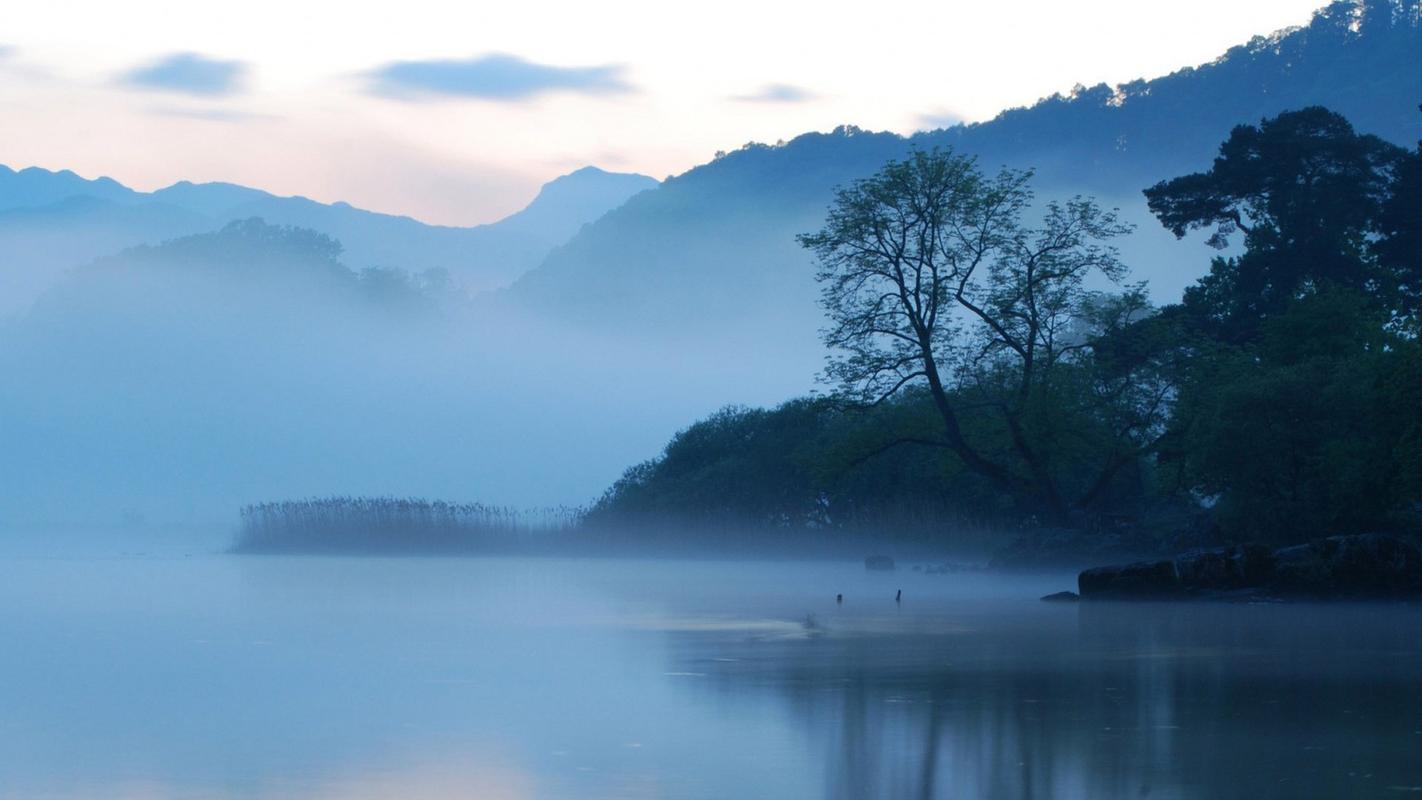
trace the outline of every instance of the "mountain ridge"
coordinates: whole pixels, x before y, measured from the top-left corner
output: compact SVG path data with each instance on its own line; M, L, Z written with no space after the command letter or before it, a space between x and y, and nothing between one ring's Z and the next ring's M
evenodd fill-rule
M1041 195L1096 194L1139 226L1126 248L1144 265L1158 301L1169 302L1208 265L1209 253L1173 244L1146 211L1140 191L1160 180L1206 168L1232 128L1293 108L1323 104L1351 118L1359 129L1410 147L1422 134L1422 69L1422 3L1417 0L1341 0L1319 10L1308 24L1253 38L1205 64L1180 69L1159 78L1088 87L1047 97L1032 106L1005 110L992 120L905 135L842 126L828 133L810 132L776 145L752 143L674 177L599 219L516 281L504 294L506 301L604 327L699 334L727 326L757 327L768 341L815 331L819 320L809 259L794 243L794 235L819 227L835 187L864 176L913 147L949 146L977 157L988 170L1003 165L1035 169Z
M485 291L506 285L586 224L635 194L658 184L653 178L636 174L581 170L549 181L527 207L498 221L471 227L429 225L413 218L364 210L343 202L325 204L300 196L284 197L237 184L179 182L152 192L138 192L108 177L86 179L68 170L52 171L34 166L17 171L0 165L0 251L11 256L0 267L0 315L22 312L63 271L132 246L216 230L232 220L259 217L273 224L311 228L336 238L343 245L346 263L357 270L369 267L399 268L414 273L441 269L469 292Z

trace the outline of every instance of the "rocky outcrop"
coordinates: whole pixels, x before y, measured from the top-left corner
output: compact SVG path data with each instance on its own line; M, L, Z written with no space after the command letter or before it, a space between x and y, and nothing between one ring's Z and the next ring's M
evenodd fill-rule
M1084 571L1078 577L1079 594L1084 597L1117 596L1144 597L1157 597L1181 594L1182 586L1176 566L1172 560L1134 562L1124 565L1092 568Z
M1274 552L1272 586L1282 593L1320 596L1393 598L1422 595L1422 551L1412 543L1395 537L1380 535L1362 535L1345 537L1333 537L1305 545L1286 548Z
M1213 599L1359 598L1394 599L1422 597L1422 550L1409 541L1394 536L1369 534L1332 537L1308 544L1273 550L1258 544L1190 551L1174 558L1094 568L1083 571L1077 579L1082 599L1206 598Z

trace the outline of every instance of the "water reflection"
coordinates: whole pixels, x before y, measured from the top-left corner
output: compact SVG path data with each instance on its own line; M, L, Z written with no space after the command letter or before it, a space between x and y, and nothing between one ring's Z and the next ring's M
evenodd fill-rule
M519 560L209 559L0 561L0 798L406 798L752 800L987 798L1227 798L1400 797L1422 783L1422 630L1417 609L1196 606L1058 606L1035 601L1062 579L1010 581L993 576L866 575L861 565Z
M759 702L768 695L788 703L825 761L825 798L1211 798L1394 797L1422 791L1422 631L1417 610L1397 607L1297 607L1089 605L1062 609L1005 609L996 617L983 613L946 618L973 623L949 635L934 635L932 622L906 632L894 618L849 620L821 636L801 639L683 638L678 651L684 662L712 673L727 702Z

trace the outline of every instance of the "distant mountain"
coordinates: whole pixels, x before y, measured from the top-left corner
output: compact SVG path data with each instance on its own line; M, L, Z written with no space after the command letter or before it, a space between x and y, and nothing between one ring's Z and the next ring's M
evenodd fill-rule
M609 210L617 208L634 195L657 186L659 182L646 176L633 173L611 173L589 166L557 178L544 185L536 197L527 207L499 221L499 228L536 236L553 244L564 243L584 225L600 217Z
M344 263L357 270L375 266L418 272L441 268L468 290L481 291L507 285L592 220L658 182L648 177L585 168L548 183L528 207L500 222L467 228L427 225L410 218L364 211L344 203L324 204L300 197L281 197L235 184L182 182L151 193L137 192L107 178L87 180L67 171L54 172L33 168L17 171L0 168L0 316L24 310L62 271L131 246L220 229L229 221L259 217L271 223L315 229L342 242Z
M86 197L124 202L132 202L138 193L107 177L91 180L83 178L68 170L53 172L35 167L28 168L17 171L0 164L0 211L23 208L35 208L49 205L75 197Z
M904 155L912 147L949 146L980 157L984 166L1036 167L1042 194L1092 193L1119 207L1140 229L1122 249L1139 277L1150 279L1156 300L1169 301L1208 267L1208 250L1175 243L1146 212L1140 190L1162 179L1206 168L1233 126L1307 105L1325 105L1348 116L1361 129L1410 146L1422 136L1422 0L1349 0L1321 9L1307 26L1253 39L1206 65L1117 86L1079 87L1068 96L1055 95L1027 108L1009 110L987 122L904 136L842 127L830 133L809 133L782 145L750 145L669 180L590 225L512 287L503 299L563 319L654 336L740 335L763 346L787 345L806 355L809 370L819 361L813 338L819 320L809 258L795 245L794 234L819 228L834 187L873 172L887 159Z

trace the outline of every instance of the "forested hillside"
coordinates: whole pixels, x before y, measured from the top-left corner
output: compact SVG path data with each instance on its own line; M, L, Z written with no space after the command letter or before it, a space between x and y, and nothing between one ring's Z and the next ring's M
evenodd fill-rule
M628 331L649 330L660 336L736 335L771 346L790 346L803 365L818 362L812 342L802 337L820 325L808 257L794 244L794 235L816 228L836 186L866 175L912 148L951 147L993 169L1001 164L1038 170L1036 186L1045 197L1087 193L1118 207L1140 231L1121 247L1139 279L1149 280L1156 302L1172 302L1203 270L1201 254L1175 247L1146 212L1140 191L1160 180L1198 168L1233 127L1302 106L1323 105L1344 114L1361 130L1405 146L1422 136L1422 116L1415 112L1422 93L1422 5L1416 0L1345 0L1322 9L1308 26L1259 37L1204 65L1117 86L1079 87L1069 95L1048 97L1031 107L1007 110L991 121L905 136L843 127L828 133L808 133L783 143L748 145L671 179L590 226L513 287L512 299L550 315Z

